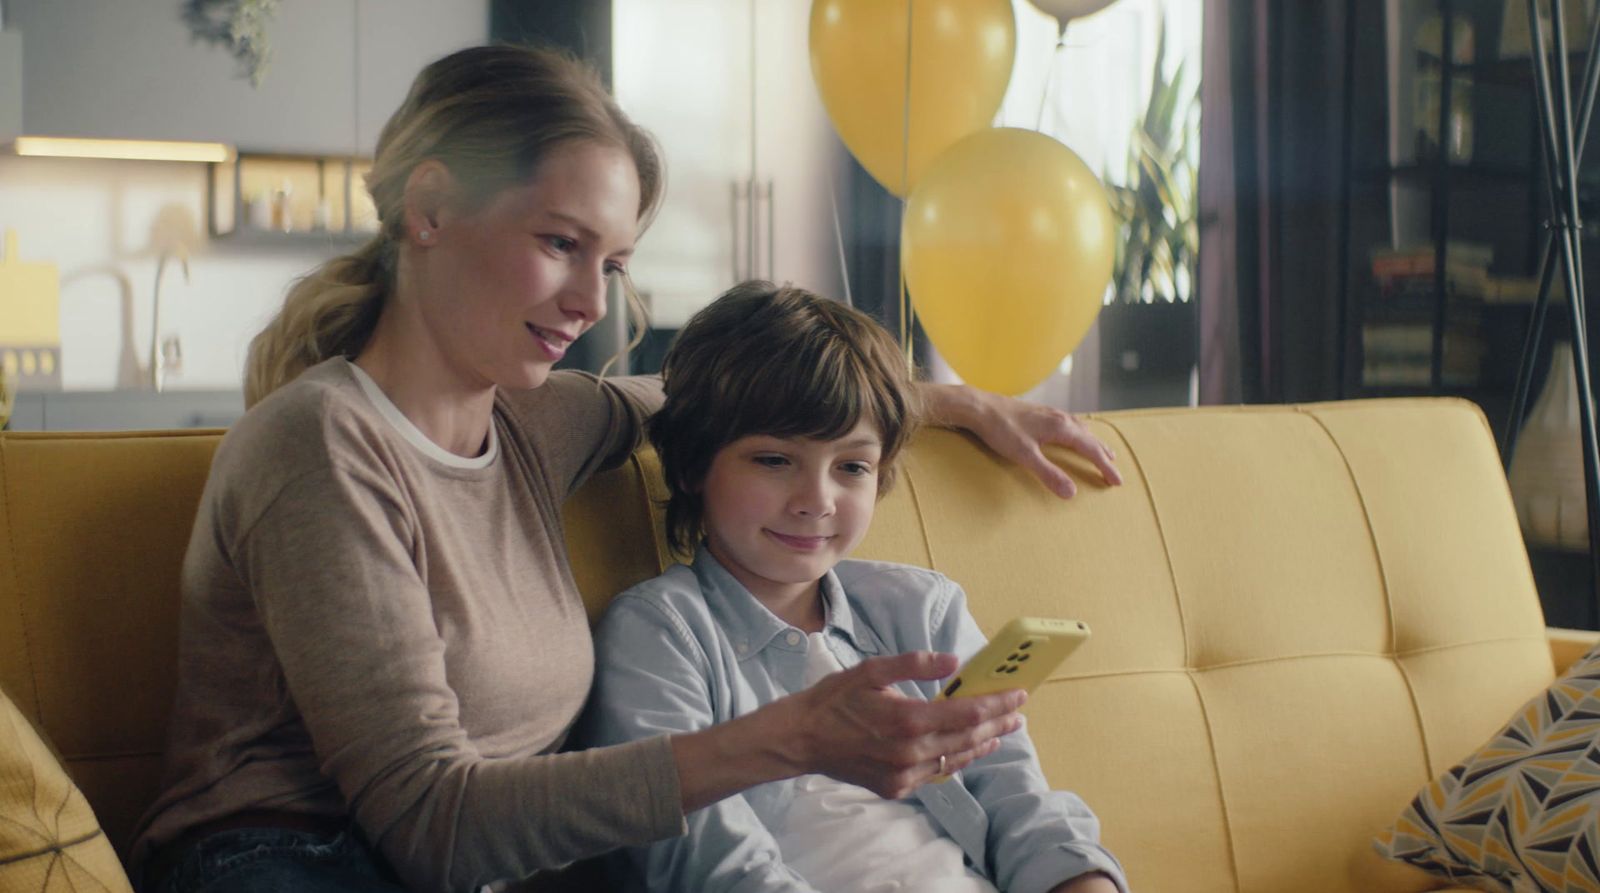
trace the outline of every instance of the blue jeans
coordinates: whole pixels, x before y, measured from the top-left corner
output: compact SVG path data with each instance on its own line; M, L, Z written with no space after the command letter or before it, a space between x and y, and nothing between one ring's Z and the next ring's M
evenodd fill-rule
M352 830L324 833L265 828L247 828L220 832L202 838L179 857L153 893L405 893L383 861Z

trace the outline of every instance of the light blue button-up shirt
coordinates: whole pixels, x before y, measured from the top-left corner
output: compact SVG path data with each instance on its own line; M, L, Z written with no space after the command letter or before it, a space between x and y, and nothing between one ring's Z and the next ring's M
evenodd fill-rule
M770 612L702 547L691 566L680 565L617 596L597 631L596 683L578 741L593 746L702 729L747 713L805 687L807 635ZM1049 789L1025 730L1004 737L1000 748L944 783L923 785L914 799L966 853L969 862L1006 893L1043 893L1063 881L1091 871L1103 871L1128 893L1120 864L1098 842L1098 821L1077 795ZM922 650L954 653L967 660L986 643L957 584L940 574L920 568L878 562L844 561L822 579L826 641L841 665L848 669L870 656ZM623 852L615 862L630 889L708 893L723 891L809 891L813 888L783 863L778 844L769 830L791 798L792 779L760 785L689 815L686 835ZM927 700L937 694L937 682L902 682L897 686L907 696Z

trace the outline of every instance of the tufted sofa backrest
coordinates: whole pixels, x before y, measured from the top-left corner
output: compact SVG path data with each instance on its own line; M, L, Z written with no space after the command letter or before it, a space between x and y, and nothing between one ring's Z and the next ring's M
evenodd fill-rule
M1284 407L1160 410L1104 414L1090 424L1118 453L1126 485L1105 489L1085 462L1063 457L1083 485L1078 498L1062 502L961 434L930 430L920 436L859 555L933 566L962 583L986 631L1019 614L1082 618L1095 635L1032 700L1026 711L1049 778L1082 794L1101 816L1105 837L1141 893L1405 892L1435 887L1420 874L1378 862L1369 842L1426 780L1471 750L1552 677L1541 612L1494 444L1476 407L1454 400L1399 400ZM174 672L178 569L218 433L0 434L0 684L55 743L119 847L154 792ZM659 524L660 474L653 454L643 451L585 486L566 508L568 548L593 615L614 592L655 573L665 559Z

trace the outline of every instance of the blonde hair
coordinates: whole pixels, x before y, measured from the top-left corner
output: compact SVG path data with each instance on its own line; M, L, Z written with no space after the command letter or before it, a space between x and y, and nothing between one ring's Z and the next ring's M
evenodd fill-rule
M502 191L530 182L541 161L563 145L585 141L622 148L630 153L640 180L640 221L647 223L662 196L664 174L660 154L650 136L625 116L592 69L567 54L555 50L510 46L481 46L458 51L425 67L380 134L371 171L365 179L380 218L380 232L357 252L330 260L292 285L278 314L251 342L246 365L245 402L250 407L310 367L334 356L356 357L370 339L393 287L402 230L405 186L415 166L434 158L445 166L462 189L468 207L481 207ZM623 282L635 322L642 312L630 281Z

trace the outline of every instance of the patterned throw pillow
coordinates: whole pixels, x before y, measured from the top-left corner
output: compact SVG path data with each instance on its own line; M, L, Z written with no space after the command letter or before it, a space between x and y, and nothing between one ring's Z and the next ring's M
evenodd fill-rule
M0 893L91 893L131 893L131 888L114 851L99 826L89 804L12 701L0 691Z
M1529 702L1482 748L1423 789L1395 823L1374 842L1380 854L1483 889L1522 893L1600 893L1600 647L1594 648L1540 695Z

